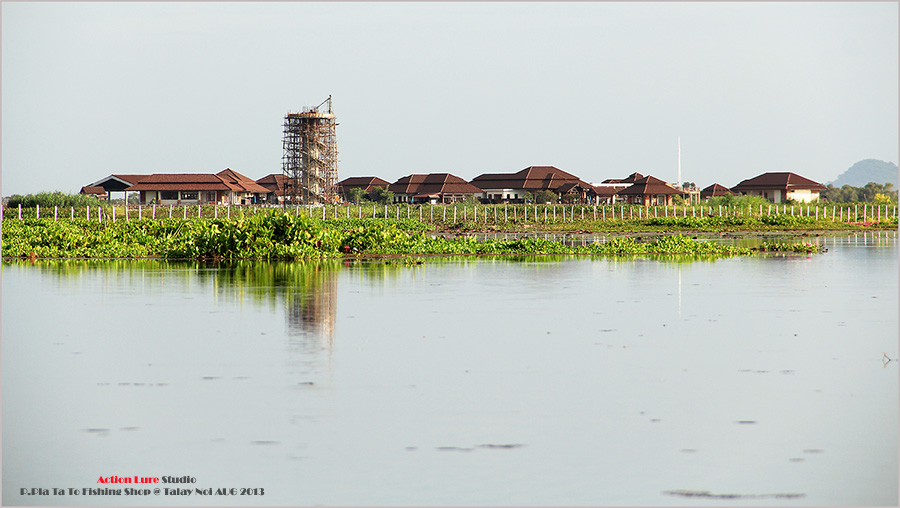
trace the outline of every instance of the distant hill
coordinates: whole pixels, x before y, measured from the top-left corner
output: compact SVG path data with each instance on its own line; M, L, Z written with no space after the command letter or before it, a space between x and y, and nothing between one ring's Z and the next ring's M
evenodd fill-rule
M872 182L883 184L889 182L893 184L896 189L898 186L898 167L895 163L872 159L868 159L857 162L849 168L835 180L829 183L839 188L846 184L855 187L864 187L867 183Z

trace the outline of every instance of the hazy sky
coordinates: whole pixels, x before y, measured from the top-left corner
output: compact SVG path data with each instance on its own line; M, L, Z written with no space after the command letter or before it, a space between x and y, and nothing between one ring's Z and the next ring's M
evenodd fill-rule
M113 173L214 173L228 167L253 178L281 172L283 116L319 103L331 94L338 121L339 177L375 175L390 181L411 173L449 172L469 180L484 172L514 172L530 165L552 165L592 182L639 172L675 182L677 175L677 138L681 138L683 180L705 186L715 182L728 186L766 171L792 171L822 182L832 180L858 160L869 158L898 162L898 8L897 2L707 3L410 3L138 3L2 2L2 195L57 190L71 192Z

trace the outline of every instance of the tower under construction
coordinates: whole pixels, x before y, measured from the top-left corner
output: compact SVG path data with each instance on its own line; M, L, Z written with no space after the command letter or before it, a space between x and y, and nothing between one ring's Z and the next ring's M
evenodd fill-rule
M304 108L303 112L295 113L288 112L284 117L283 134L283 166L285 201L306 204L335 202L337 198L338 166L336 139L336 118L332 109L332 99L330 95L327 99L314 108ZM326 111L318 111L323 105L327 105Z

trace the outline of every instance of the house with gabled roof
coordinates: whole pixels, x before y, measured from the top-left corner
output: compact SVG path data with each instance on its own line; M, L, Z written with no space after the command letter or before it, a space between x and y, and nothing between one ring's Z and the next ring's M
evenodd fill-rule
M415 174L404 176L392 184L387 188L394 194L394 202L419 203L450 203L462 201L471 196L478 196L482 190L457 176L447 173L432 173L430 174Z
M107 191L101 186L83 186L79 193L105 200L109 200L109 195Z
M337 191L346 201L350 190L358 188L363 190L363 192L367 194L376 188L386 188L390 186L390 183L378 177L372 176L364 176L360 177L349 177L337 183Z
M268 203L279 203L283 202L286 194L285 185L286 178L284 174L277 173L279 174L270 174L257 180L256 183L268 190L268 191L263 200Z
M819 193L827 188L821 184L791 172L767 172L753 178L744 180L730 189L735 192L751 196L760 196L774 203L780 203L787 200L792 200L806 203L819 200Z
M228 168L216 174L152 174L143 179L138 183L126 189L130 192L135 191L140 192L140 203L152 202L162 204L250 204L259 202L270 191L251 179Z
M482 190L482 198L495 203L505 202L514 203L523 203L526 193L534 194L536 191L547 190L559 195L561 187L567 184L577 184L586 189L590 184L585 183L578 177L553 166L530 166L515 173L488 173L480 175L473 179L470 183ZM574 186L566 188L570 191Z
M604 192L600 191L599 193L597 188L591 184L579 180L575 182L569 182L557 187L556 192L559 197L560 201L569 203L590 204L598 203L598 196ZM566 199L571 197L571 201Z
M644 178L642 174L635 172L624 178L611 178L603 180L601 183L592 183L596 197L597 204L613 204L617 202L618 198L618 193L634 184L636 180Z
M649 175L641 178L636 178L630 186L618 192L618 196L625 197L628 203L639 204L646 206L671 206L673 203L673 196L683 194L681 190L655 177Z
M592 184L594 192L595 204L613 204L617 202L618 198L618 193L631 185L632 184L618 183L607 183L604 180L604 183L596 184Z
M393 194L393 202L397 203L401 202L406 203L411 203L413 198L416 194L419 187L424 181L427 175L425 174L413 174L402 177L387 187Z
M714 197L724 196L729 195L736 195L730 189L717 183L715 183L701 190L700 195L700 199L708 199Z

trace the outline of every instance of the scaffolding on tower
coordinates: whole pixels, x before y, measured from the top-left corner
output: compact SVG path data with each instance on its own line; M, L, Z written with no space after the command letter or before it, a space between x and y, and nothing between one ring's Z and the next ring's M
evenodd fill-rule
M314 108L305 108L302 112L294 113L289 112L284 116L283 135L283 167L285 203L303 204L332 203L337 201L338 163L336 140L336 118L332 109L332 99L330 95L327 99ZM323 105L327 105L326 111L318 111Z

